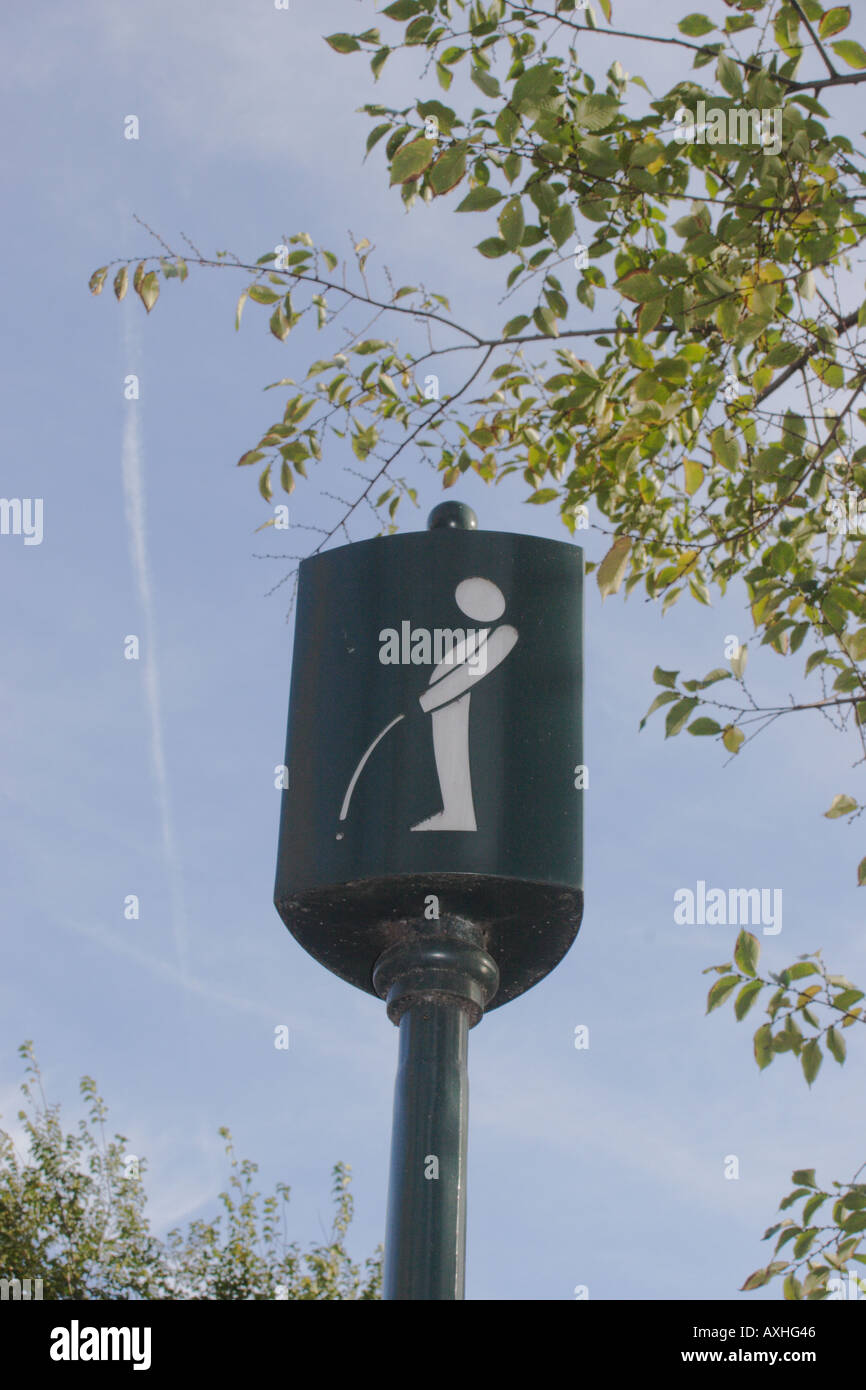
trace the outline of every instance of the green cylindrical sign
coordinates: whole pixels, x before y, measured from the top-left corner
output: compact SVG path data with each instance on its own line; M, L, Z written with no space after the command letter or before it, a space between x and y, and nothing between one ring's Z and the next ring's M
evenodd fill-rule
M476 923L501 975L490 1009L522 993L554 967L572 943L582 915L582 605L583 555L573 544L522 535L444 528L353 543L309 558L300 564L295 638L275 900L285 924L304 947L335 973L372 994L374 962L414 924L447 915Z

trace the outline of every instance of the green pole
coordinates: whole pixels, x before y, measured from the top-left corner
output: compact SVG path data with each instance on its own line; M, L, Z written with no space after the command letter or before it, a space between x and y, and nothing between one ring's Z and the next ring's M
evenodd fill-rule
M433 924L435 934L420 929L414 939L393 946L378 959L374 972L376 991L387 999L388 1016L399 1027L399 1056L395 1090L386 1231L383 1297L387 1300L459 1300L464 1298L468 1105L468 1031L479 1021L499 982L496 964L477 940L477 931L463 919Z

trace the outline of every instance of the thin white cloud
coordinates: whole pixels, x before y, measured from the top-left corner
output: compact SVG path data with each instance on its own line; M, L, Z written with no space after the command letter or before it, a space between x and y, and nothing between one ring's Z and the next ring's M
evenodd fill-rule
M68 917L56 917L55 923L60 929L86 939L100 948L122 956L158 976L165 982L216 1005L259 1018L266 1024L271 1036L275 1025L286 1018L286 1003L269 1002L263 999L250 999L195 976L146 951L129 941ZM293 1050L300 1046L304 1052L319 1057L336 1057L362 1075L374 1074L384 1065L391 1066L393 1057L393 1043L390 1033L381 1030L366 1037L350 1025L343 1031L335 1028L313 1009L305 1013L293 1002L289 1018ZM362 1025L369 1010L368 1001L359 995L345 1002L344 1015L347 1024L356 1017Z
M108 933L68 919L58 919L56 924L64 930L70 931L95 943L101 948L124 956L190 993L197 994L214 1003L259 1016L271 1023L279 1011L262 1003L228 993L192 976L185 966L174 967L169 962L151 955L128 942L119 940Z
M188 975L188 926L180 855L174 827L164 742L154 605L147 542L143 457L140 417L141 401L127 401L122 444L122 480L130 559L141 609L142 629L140 645L140 657L150 729L150 755L158 802L164 852L172 909L172 922L178 965L183 978ZM138 329L134 327L130 304L123 316L123 330L126 361L140 380L141 347Z

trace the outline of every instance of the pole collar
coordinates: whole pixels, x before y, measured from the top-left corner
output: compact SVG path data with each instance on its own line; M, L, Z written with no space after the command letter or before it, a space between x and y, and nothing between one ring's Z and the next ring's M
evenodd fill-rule
M489 1001L494 997L499 985L499 971L495 961L480 944L457 937L421 935L391 946L377 960L373 970L373 983L377 993L386 1000L387 1014L396 1026L407 1009L422 1000L438 1003L450 1002L462 1008L468 1015L470 1029L479 1022Z

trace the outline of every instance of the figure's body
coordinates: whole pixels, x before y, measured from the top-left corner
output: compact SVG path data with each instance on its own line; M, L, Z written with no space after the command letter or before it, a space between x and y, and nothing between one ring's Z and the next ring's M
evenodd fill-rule
M412 827L413 831L453 830L474 832L477 828L473 803L469 749L469 713L472 685L502 662L516 643L518 636L516 628L504 624L489 633L485 631L480 636L477 646L463 638L433 671L427 689L420 697L421 708L432 715L433 746L443 805L443 810ZM458 584L455 597L460 610L477 621L493 620L503 615L505 604L501 591L488 580L473 578Z

